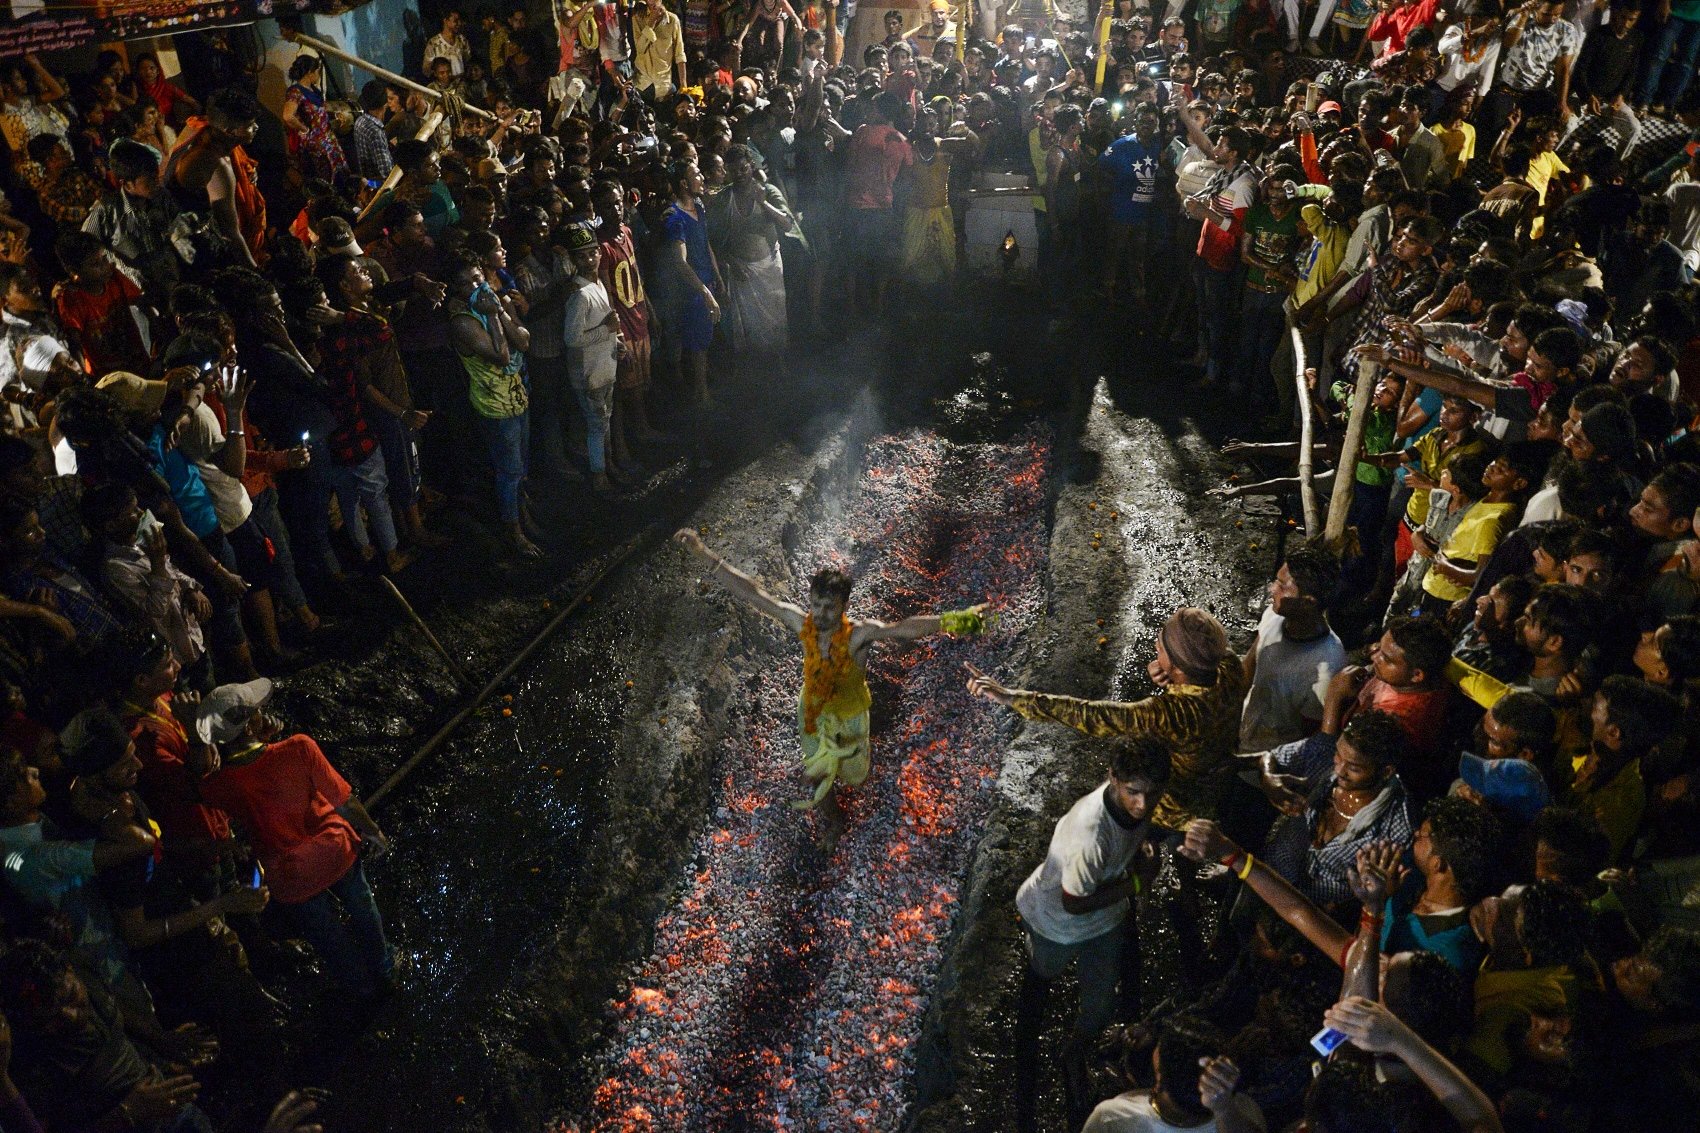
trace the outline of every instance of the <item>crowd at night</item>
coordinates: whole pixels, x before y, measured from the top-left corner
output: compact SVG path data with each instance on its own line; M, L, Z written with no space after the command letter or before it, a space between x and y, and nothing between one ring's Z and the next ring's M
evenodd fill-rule
M1273 500L1297 522L1302 491L1347 508L1338 539L1291 526L1253 638L1231 643L1226 612L1185 605L1161 620L1148 673L1154 694L1129 703L955 668L959 651L919 646L906 671L948 655L981 718L951 724L960 743L992 744L1003 713L1094 737L1105 780L1059 820L1006 914L1021 919L1017 1046L1066 1002L1068 1029L1039 1052L1040 1074L1062 1084L1070 1128L1097 1132L1477 1133L1691 1128L1700 1109L1700 0L1056 0L868 12L851 1L666 0L427 7L405 73L334 89L348 71L290 28L264 52L249 29L183 32L160 54L111 44L100 53L0 59L0 1128L99 1132L315 1129L314 1094L278 1078L289 995L313 981L356 1021L395 997L407 943L388 934L364 866L392 849L345 776L271 707L275 680L336 656L336 623L369 615L372 580L457 561L470 582L498 586L560 554L546 508L613 516L713 435L739 429L738 399L799 396L784 376L801 359L856 338L919 332L929 310L1022 289L1038 323L1143 346L1169 358L1158 382L1222 421L1222 499ZM829 569L803 595L771 595L690 529L677 540L710 564L708 578L783 625L804 664L790 822L814 829L828 863L882 766L862 652L877 641L976 635L1000 612L969 594L963 608L888 623L847 617L855 578ZM973 569L1035 561L1040 455L1000 473L1019 505L1001 548L995 526L975 528ZM1183 942L1155 997L1141 965L1140 909L1159 893ZM224 1110L197 1102L209 1082L244 1075L257 1096ZM818 1129L877 1127L876 1106L820 1116ZM471 547L444 521L474 515L489 537ZM900 972L904 1004L923 1002L927 972ZM594 1129L662 1128L613 1110Z

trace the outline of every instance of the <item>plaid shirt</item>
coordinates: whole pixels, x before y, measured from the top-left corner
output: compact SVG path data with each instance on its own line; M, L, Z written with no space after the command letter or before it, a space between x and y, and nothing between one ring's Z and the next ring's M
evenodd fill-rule
M1364 811L1380 806L1374 816L1361 821L1362 811L1336 836L1318 847L1314 836L1331 806L1335 780L1331 766L1336 737L1319 734L1272 749L1272 762L1279 771L1305 777L1310 785L1305 813L1298 817L1281 816L1269 834L1262 855L1268 864L1312 900L1325 908L1355 901L1346 878L1359 850L1378 840L1388 840L1405 849L1415 839L1404 785L1395 773L1381 793Z
M384 126L378 119L363 110L355 120L352 129L354 156L354 165L362 177L380 183L389 173L394 164Z
M375 451L377 444L365 416L362 392L366 382L364 370L369 357L389 344L391 332L387 323L367 314L351 310L342 323L327 329L323 345L323 363L328 382L328 407L338 423L327 439L334 460L345 467L360 464Z
M39 566L9 572L0 583L0 589L12 599L52 607L74 627L79 646L97 644L122 630L125 625L106 604L92 584L51 550L44 550Z

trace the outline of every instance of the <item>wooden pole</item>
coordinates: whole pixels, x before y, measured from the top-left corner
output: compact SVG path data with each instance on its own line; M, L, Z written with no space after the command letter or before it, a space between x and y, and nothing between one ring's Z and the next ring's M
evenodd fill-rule
M461 724L501 686L589 597L591 593L610 573L668 529L663 525L655 524L616 550L604 564L563 609L558 612L531 641L467 702L374 792L364 800L368 809L375 809L425 760L442 746Z
M422 633L430 644L444 660L455 679L458 691L469 689L472 683L467 673L440 641L428 625L389 577L380 575L380 581L399 605L408 618Z
M387 81L441 103L444 99L443 93L356 56L334 45L298 31L285 34L289 40L310 47L321 54L363 69ZM463 101L461 105L466 112L492 121L496 121L496 115L487 110Z
M402 175L401 168L392 165L391 170L356 218L356 224L363 223L376 201L380 199L385 190L393 190ZM439 109L433 111L424 121L416 136L416 140L425 141L435 134L445 116L443 111Z
M1367 421L1370 397L1376 383L1378 368L1376 364L1360 359L1358 376L1352 398L1346 432L1335 471L1325 533L1326 542L1333 547L1339 547L1344 535L1353 487L1356 481L1355 470ZM1373 538L1374 532L1360 533L1360 539Z
M1313 476L1313 422L1311 398L1306 376L1308 365L1302 335L1299 328L1290 328L1294 353L1296 394L1301 413L1301 434L1298 467L1301 500L1306 537L1314 537L1317 533L1319 518Z

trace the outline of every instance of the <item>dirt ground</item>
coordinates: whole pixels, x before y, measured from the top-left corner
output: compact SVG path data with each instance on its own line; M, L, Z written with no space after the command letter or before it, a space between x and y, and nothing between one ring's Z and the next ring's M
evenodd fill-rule
M665 534L686 521L773 587L796 594L819 550L813 534L844 520L868 492L869 452L924 440L929 459L945 465L986 449L1040 436L1045 450L1036 596L1021 632L995 644L1002 676L1027 686L1101 697L1140 697L1156 626L1182 602L1212 609L1242 646L1256 617L1250 602L1273 561L1277 519L1223 507L1202 493L1221 481L1214 444L1234 431L1232 406L1213 406L1183 389L1190 374L1137 328L1094 319L1056 320L1012 294L988 293L962 310L863 334L790 374L748 374L711 442L661 471L643 496L623 506L593 504L572 489L538 493L559 535L549 567L518 575L494 571L473 553L410 570L401 586L475 683L482 684L615 554L629 552L555 637L429 761L391 795L378 815L397 848L369 871L385 918L409 965L400 990L371 1021L343 1019L334 1002L307 1011L287 1059L291 1078L325 1084L327 1129L541 1130L598 1114L586 1128L1003 1130L1011 1127L1011 1035L1021 958L1012 900L1057 818L1102 770L1072 733L1000 723L997 771L933 868L952 870L949 908L914 985L878 1112L803 1107L776 1114L771 1081L715 1078L717 1090L751 1089L681 1123L608 1109L621 1059L650 1039L634 1004L739 788L729 774L754 714L777 715L766 680L794 681L797 650L753 616L711 599ZM395 614L393 600L373 588L347 618L340 656L283 682L282 714L317 738L360 791L371 793L460 705L450 668ZM930 537L908 527L891 537L913 585L948 575L948 546L918 546ZM691 1019L760 1017L770 1007L701 1003ZM1159 980L1173 938L1144 931ZM962 541L965 529L930 520L934 542ZM457 529L475 547L491 537L471 517ZM737 1050L773 1045L773 1036L746 1031ZM1041 1111L1060 1114L1060 1090L1046 1086ZM1054 997L1048 1027L1063 1019L1069 989ZM876 736L902 726L875 713ZM875 673L876 699L898 695Z

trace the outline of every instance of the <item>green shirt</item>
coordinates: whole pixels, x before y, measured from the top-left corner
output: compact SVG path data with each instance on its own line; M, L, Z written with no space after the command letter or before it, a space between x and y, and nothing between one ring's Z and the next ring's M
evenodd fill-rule
M1251 252L1254 259L1291 268L1299 225L1299 209L1290 207L1285 218L1277 218L1266 203L1260 201L1251 208L1244 223L1244 229L1251 237ZM1269 273L1254 263L1247 267L1246 280L1248 285L1261 290L1286 290L1286 286L1282 281L1270 278Z

